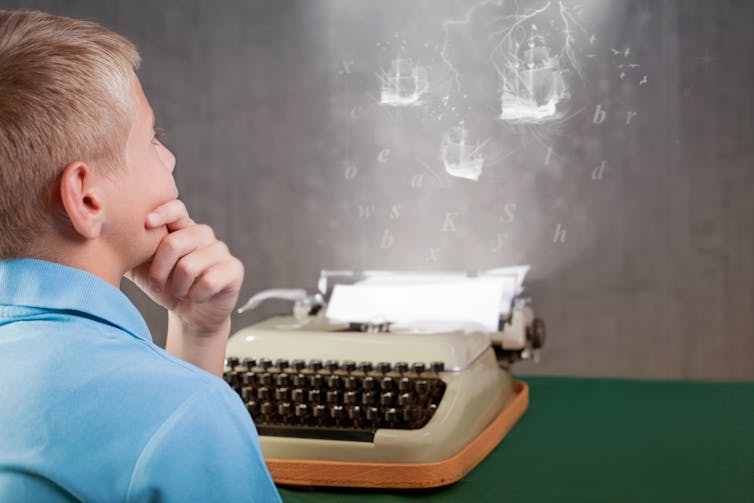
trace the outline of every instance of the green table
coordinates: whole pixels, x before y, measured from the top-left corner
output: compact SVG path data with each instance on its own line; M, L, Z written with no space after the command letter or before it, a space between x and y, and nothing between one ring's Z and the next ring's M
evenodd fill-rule
M279 487L284 502L388 502L416 500L456 502L659 502L754 502L754 383L728 383L534 377L520 377L530 385L530 406L523 417L490 455L460 482L443 488L415 491Z

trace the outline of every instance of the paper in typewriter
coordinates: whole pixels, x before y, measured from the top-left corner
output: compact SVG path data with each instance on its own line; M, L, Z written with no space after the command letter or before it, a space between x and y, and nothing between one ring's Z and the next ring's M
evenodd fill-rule
M404 327L452 327L491 332L498 331L499 316L509 310L513 298L522 292L523 279L528 269L528 265L489 270L473 278L461 273L428 274L416 273L367 272L364 280L352 285L339 284L334 287L327 309L327 317L335 322L356 323L378 323L389 322Z

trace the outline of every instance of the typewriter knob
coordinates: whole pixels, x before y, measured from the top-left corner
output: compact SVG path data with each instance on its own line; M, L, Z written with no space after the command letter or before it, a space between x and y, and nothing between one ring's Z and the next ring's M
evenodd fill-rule
M317 389L316 389L309 391L309 401L313 403L321 403L322 401L322 394L321 390Z
M351 372L355 370L356 366L355 362L351 361L344 361L341 368L347 372Z
M297 360L293 360L292 365L293 368L297 371L301 371L306 366L305 361L300 359L295 359Z
M226 359L226 364L231 370L236 367L239 363L239 358L237 357L231 356Z
M362 408L359 406L353 406L348 409L348 415L349 419L353 420L357 420L361 418L362 414Z
M376 371L384 374L385 373L389 372L391 369L391 364L387 362L380 362L376 364L375 369Z
M420 374L426 370L426 365L423 363L417 362L412 364L411 368L414 373Z
M278 401L284 401L289 399L290 395L290 390L286 387L283 387L275 389L275 399Z
M311 371L317 372L323 368L323 364L322 364L321 360L311 360L309 363L309 367L313 370Z
M249 401L246 405L247 411L252 415L256 415L259 411L259 404L255 401L251 400L253 401Z
M344 404L349 405L354 405L358 403L358 399L359 397L357 392L353 391L349 391L344 394Z
M266 401L262 403L260 407L260 411L263 415L267 415L272 414L274 409L272 403L268 401Z
M342 386L342 381L341 376L337 375L332 375L327 378L327 383L328 387L338 389Z
M242 380L243 384L248 385L253 385L255 380L256 380L256 375L254 372L250 371L244 374Z
M545 341L546 335L545 326L543 320L536 318L532 322L531 326L527 328L527 334L531 342L532 349L539 349L543 347Z
M271 396L271 393L269 388L265 387L262 387L257 390L258 399L263 400L269 400Z
M270 359L264 358L259 361L259 366L266 370L267 369L273 366L272 362Z
M275 363L275 367L279 369L281 371L285 370L284 369L289 367L289 361L286 359L277 359Z
M338 369L339 365L337 361L335 360L330 360L326 361L324 366L328 371L333 372L333 371Z
M256 360L252 358L246 358L242 359L241 363L249 372L255 365L256 367Z
M417 393L422 394L428 393L427 392L429 388L428 383L427 381L422 379L423 380L420 380L416 381L415 388Z
M381 395L380 400L380 404L384 407L393 405L394 399L394 395L390 392L386 392Z
M352 376L348 376L343 379L345 389L353 390L358 388L358 380L356 377Z
M404 393L399 396L398 401L398 405L403 406L407 406L411 405L413 401L413 396L409 393Z
M306 386L307 380L307 376L303 374L297 374L292 377L292 382L294 386L301 387Z
M269 373L264 373L260 375L258 375L258 380L260 384L264 386L268 386L272 384L272 375Z
M408 370L409 366L407 362L397 362L394 367L395 371L400 373L404 373Z
M326 393L326 397L327 403L334 404L338 404L340 401L340 393L337 391L331 390Z
M431 362L431 370L436 373L444 372L445 368L444 367L444 362L441 361Z
M324 377L320 374L313 374L315 375L311 375L309 380L310 382L310 386L315 388L322 387L324 384Z
M368 407L367 406L365 415L368 420L371 421L377 421L380 419L379 410L377 407Z

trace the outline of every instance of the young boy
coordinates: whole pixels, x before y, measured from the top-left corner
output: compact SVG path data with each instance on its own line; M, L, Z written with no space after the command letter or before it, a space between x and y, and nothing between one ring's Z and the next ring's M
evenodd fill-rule
M244 268L207 226L193 222L179 198L173 175L175 158L155 134L154 116L135 74L141 60L132 43L97 24L30 11L0 11L0 501L280 501L262 457L256 430L240 399L220 378L230 326L229 314L236 304ZM143 318L118 288L124 274L168 310L169 322L166 351L154 344Z

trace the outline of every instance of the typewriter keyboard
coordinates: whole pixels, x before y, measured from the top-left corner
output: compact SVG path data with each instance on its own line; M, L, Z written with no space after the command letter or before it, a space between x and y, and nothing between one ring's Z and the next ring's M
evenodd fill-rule
M423 427L433 415L444 393L446 385L438 375L445 370L443 362L423 363L380 363L344 361L298 360L237 358L230 355L226 360L224 379L241 397L255 423L259 435L359 441L372 442L377 428L415 429Z

